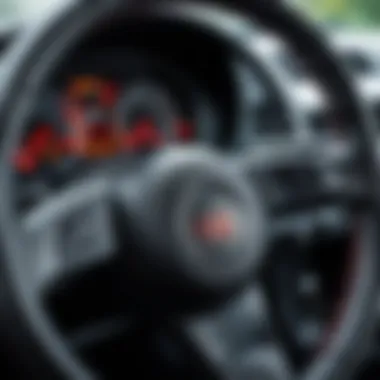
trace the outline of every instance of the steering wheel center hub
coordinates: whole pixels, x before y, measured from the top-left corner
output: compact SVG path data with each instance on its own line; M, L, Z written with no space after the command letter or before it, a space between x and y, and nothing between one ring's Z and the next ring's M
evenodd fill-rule
M153 228L156 240L160 240L166 256L168 251L172 261L179 272L191 281L201 285L214 288L229 287L241 282L249 276L259 263L265 248L266 219L258 195L240 174L225 165L222 159L212 152L193 148L181 151L181 155L177 156L170 152L161 154L153 164L148 176L149 185L145 185L149 193L149 207L155 211Z
M215 249L232 249L238 244L241 237L241 233L244 228L241 212L238 205L234 205L230 200L212 196L210 200L202 200L200 205L194 211L190 227L193 233L193 237L201 242L201 244L213 251Z

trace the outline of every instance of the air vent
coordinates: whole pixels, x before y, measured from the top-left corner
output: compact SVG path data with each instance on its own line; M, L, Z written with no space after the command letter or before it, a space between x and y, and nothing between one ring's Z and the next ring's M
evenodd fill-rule
M380 101L376 101L373 106L373 110L376 122L377 122L377 127L379 131L380 129Z
M359 75L366 75L371 73L374 69L373 64L370 58L361 52L355 51L349 51L342 54L343 61L346 65L349 71L354 74Z
M10 24L12 25L1 25L0 23L0 58L1 60L3 54L5 53L20 31L18 25Z

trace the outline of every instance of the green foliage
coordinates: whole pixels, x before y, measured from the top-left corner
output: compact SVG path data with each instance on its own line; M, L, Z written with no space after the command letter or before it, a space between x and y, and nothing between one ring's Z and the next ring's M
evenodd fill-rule
M355 24L360 24L370 26L380 26L380 0L309 0L299 1L301 6L306 8L313 16L320 20L334 23Z
M350 6L354 12L359 15L363 15L367 23L370 24L380 25L380 0L350 0Z

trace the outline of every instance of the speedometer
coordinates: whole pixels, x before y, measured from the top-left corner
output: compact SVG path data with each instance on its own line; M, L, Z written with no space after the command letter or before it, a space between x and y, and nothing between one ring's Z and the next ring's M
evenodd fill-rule
M181 114L180 108L173 97L168 90L158 84L145 82L128 85L125 92L120 99L115 111L115 122L122 137L123 148L127 150L144 152L142 151L148 151L163 144L175 141L188 140L193 136L193 129L190 123L185 121Z

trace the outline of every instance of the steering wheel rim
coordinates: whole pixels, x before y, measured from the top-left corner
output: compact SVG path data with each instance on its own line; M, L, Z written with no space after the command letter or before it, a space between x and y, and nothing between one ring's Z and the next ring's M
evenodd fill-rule
M14 65L14 69L0 94L0 116L8 132L15 120L10 111L16 109L8 106L18 99L18 108L25 105L20 103L42 83L42 74L37 80L35 76L31 77L31 70L38 62L40 50L45 52L47 40L51 40L51 35L48 39L45 31L49 30L54 36L69 25L73 26L67 34L59 39L60 43L57 42L52 57L60 54L60 48L88 23L89 25L104 13L113 12L113 6L101 3L94 6L82 3L62 12L58 10L56 17L49 16L49 22L42 25L40 29L23 40L15 47L14 54L9 59L9 65ZM58 336L48 323L42 323L46 319L34 303L34 294L22 293L17 288L17 282L13 281L15 261L10 252L21 249L15 235L16 231L14 221L9 225L9 202L7 202L0 214L3 235L2 242L4 250L6 274L9 278L7 284L17 314L26 312L24 316L17 315L28 329L32 326L32 335L39 335L44 343L41 359L46 363L45 369L50 378L67 378L89 379L93 377L69 353L62 344L57 344ZM347 378L356 362L355 358L357 344L368 337L362 332L371 333L369 320L374 316L372 299L375 300L376 283L375 278L376 256L373 252L367 254L366 262L360 268L367 282L361 284L359 293L365 291L364 295L358 293L349 308L368 313L366 320L357 316L352 318L357 326L367 325L366 329L358 328L359 334L352 334L351 318L346 322L350 327L347 335L347 326L339 332L335 347L329 348L332 352L325 354L305 376L307 380ZM273 20L282 20L282 26L288 23L301 29L306 40L313 43L322 54L337 77L341 94L343 89L356 115L360 132L363 132L361 141L366 148L364 152L372 186L372 194L377 207L377 169L375 164L374 129L369 115L364 108L338 64L325 49L322 40L297 16L285 8L273 9L257 4L241 7L245 10L260 15L271 15ZM4 200L10 199L6 194L9 184L9 170L8 165L10 152L3 137L4 151L1 162L1 170ZM12 137L7 136L12 140L18 138L14 132ZM374 234L373 230L369 227L367 234ZM340 360L345 362L345 368L341 365ZM46 361L47 356L55 359ZM27 88L22 84L27 82Z

